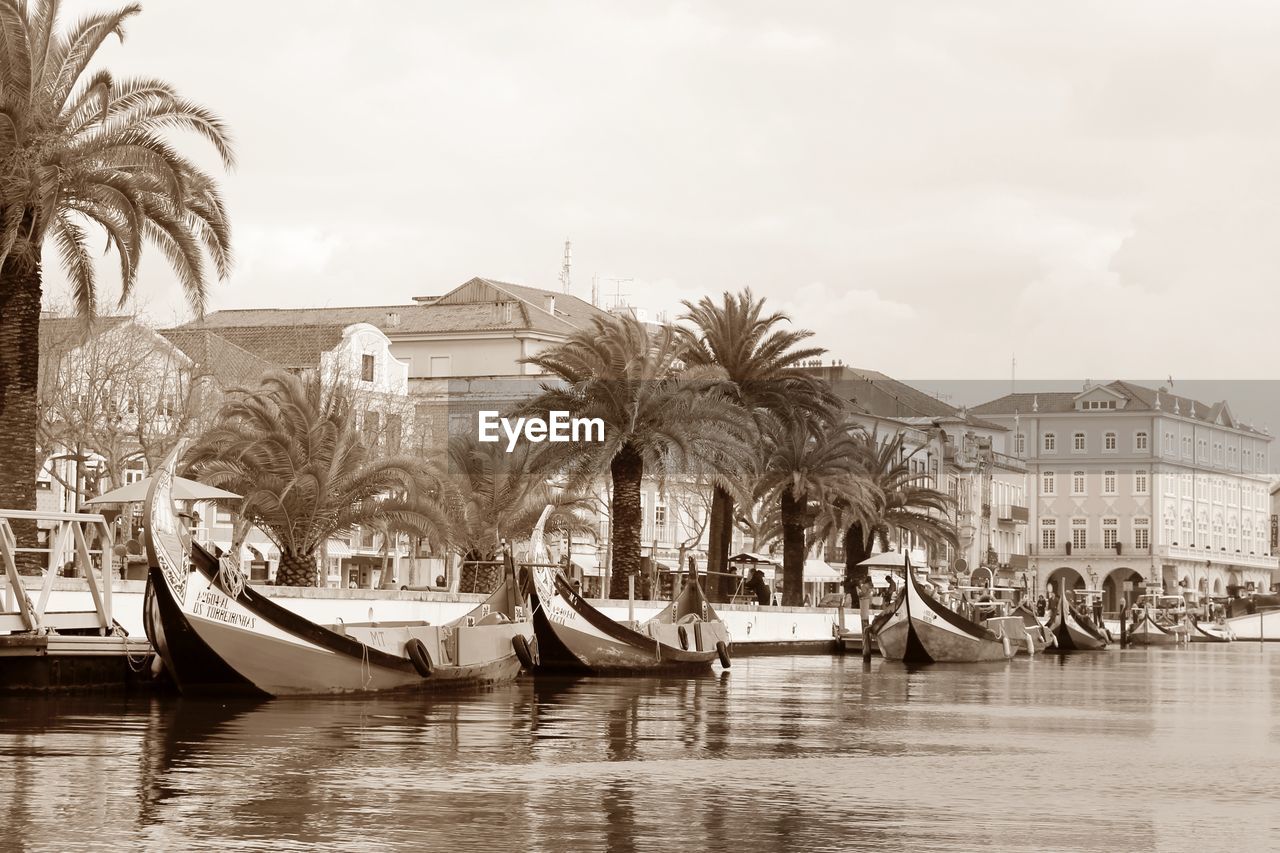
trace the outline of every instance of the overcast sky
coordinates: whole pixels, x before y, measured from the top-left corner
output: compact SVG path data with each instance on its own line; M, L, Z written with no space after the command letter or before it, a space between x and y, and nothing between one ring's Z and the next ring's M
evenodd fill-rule
M240 166L224 179L239 260L233 278L212 288L211 309L399 302L449 289L476 274L555 289L565 238L574 241L573 292L589 298L591 275L634 279L622 287L635 305L659 311L708 293L749 286L817 334L834 357L902 377L1005 377L1016 352L1019 377L1278 378L1274 325L1280 303L1280 3L884 3L573 3L297 2L152 0L130 25L126 42L101 53L112 72L162 76L225 117L236 137ZM166 322L188 314L155 251L142 279L149 312ZM68 17L114 5L107 0L67 1Z

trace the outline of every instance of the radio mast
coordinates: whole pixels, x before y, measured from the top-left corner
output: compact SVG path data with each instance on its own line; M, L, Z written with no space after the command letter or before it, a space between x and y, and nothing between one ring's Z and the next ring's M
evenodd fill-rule
M571 243L567 238L564 245L564 251L563 262L560 277L563 293L569 294L571 287Z

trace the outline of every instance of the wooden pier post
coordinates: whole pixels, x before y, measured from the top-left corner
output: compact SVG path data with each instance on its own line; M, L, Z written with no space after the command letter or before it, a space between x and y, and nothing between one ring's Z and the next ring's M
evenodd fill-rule
M633 624L635 623L634 608L635 580L635 575L628 575L628 621Z
M1119 614L1120 634L1120 648L1123 649L1128 645L1127 618L1127 608L1122 607Z
M862 655L864 662L869 662L871 655L871 649L872 637L870 627L871 623L870 612L870 601L868 595L860 595L859 600L862 642Z

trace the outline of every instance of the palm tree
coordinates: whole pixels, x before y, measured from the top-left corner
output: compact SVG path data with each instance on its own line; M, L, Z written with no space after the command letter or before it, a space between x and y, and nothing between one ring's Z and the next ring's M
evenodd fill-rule
M784 330L777 327L791 321L784 312L765 313L765 299L756 299L749 288L735 295L726 291L718 305L708 296L695 303L684 301L686 312L680 319L691 322L694 328L686 332L686 350L682 357L690 365L717 368L728 381L731 398L752 416L811 408L822 412L834 408L825 384L792 368L827 351L818 347L797 348L814 333L801 329ZM727 597L729 581L728 560L734 517L734 499L728 483L716 483L713 492L709 536L708 572L720 572L720 597Z
M778 502L783 548L783 605L803 604L803 568L809 546L806 535L826 506L838 501L852 507L862 507L867 499L866 486L858 468L859 443L851 436L849 426L807 418L773 417L765 434L767 447L757 491L764 499Z
M497 561L502 543L526 539L547 504L555 507L546 528L586 536L593 532L581 514L589 505L589 499L581 494L553 487L535 467L531 444L518 444L509 454L501 444L481 442L470 433L452 436L449 443L447 468L444 473L446 504L454 547L464 560L460 588L465 592L490 591L502 577L500 569L474 564Z
M43 463L36 453L38 367L43 248L49 238L69 276L76 310L85 318L93 316L98 297L90 228L99 229L119 258L124 302L134 286L144 241L156 245L176 273L194 310L202 314L211 259L214 273L224 279L230 268L229 227L223 204L212 178L176 150L164 136L169 129L190 130L210 142L226 168L234 163L226 128L214 114L179 95L171 85L153 78L115 78L105 70L88 71L96 52L111 35L123 38L125 21L140 11L137 5L86 17L68 29L60 29L58 0L0 0L0 221L0 442L7 460L0 476L0 507L35 508L35 474Z
M438 482L424 461L404 456L372 458L359 437L349 388L325 382L314 372L301 376L279 372L268 375L258 390L226 401L220 412L219 425L204 433L186 456L188 467L202 480L243 494L240 515L259 527L281 551L279 584L310 587L317 584L317 555L330 537L347 533L360 524L415 533L447 542L447 520L439 502Z
M932 488L927 472L911 470L911 454L904 452L904 434L900 432L890 438L881 439L874 433L863 432L855 436L858 465L868 485L867 500L856 506L837 503L835 517L843 531L846 586L852 591L865 570L856 567L871 555L873 546L878 543L883 551L888 549L890 537L895 532L913 534L929 543L959 545L956 528L947 516L953 502L949 495Z
M747 428L738 408L725 397L721 383L689 379L684 373L682 336L668 325L652 331L631 316L597 318L563 343L527 360L562 381L559 385L544 384L542 394L523 409L527 412L568 411L572 416L602 419L605 439L597 443L545 445L543 465L562 466L571 484L586 485L608 470L611 478L611 596L626 596L627 578L638 574L641 561L641 483L647 473L664 479L709 467L723 478L741 460Z

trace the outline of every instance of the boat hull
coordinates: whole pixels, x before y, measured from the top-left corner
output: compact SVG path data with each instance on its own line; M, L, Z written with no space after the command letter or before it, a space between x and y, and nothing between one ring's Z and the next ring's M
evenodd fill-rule
M1006 640L954 612L925 592L909 570L905 592L895 603L893 611L876 627L876 638L884 658L909 663L965 663L1006 660L1016 654L1017 643L1011 638Z
M1198 621L1193 623L1190 639L1192 643L1223 643L1232 642L1235 638L1227 624L1217 624Z
M1149 615L1144 615L1140 621L1128 630L1128 643L1135 646L1172 646L1178 643L1177 637L1152 621Z
M1108 645L1105 636L1083 620L1069 607L1062 603L1050 626L1056 641L1056 648L1061 652L1102 650Z
M275 603L245 583L235 566L223 564L189 538L174 514L169 493L174 453L155 477L146 503L146 540L161 636L178 685L200 683L201 673L193 668L206 650L259 691L274 696L287 696L411 689L452 688L514 679L521 667L512 641L518 636L532 638L532 623L523 618L523 608L511 606L520 597L509 577L480 608L448 625L405 623L324 626L315 623Z

